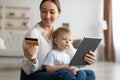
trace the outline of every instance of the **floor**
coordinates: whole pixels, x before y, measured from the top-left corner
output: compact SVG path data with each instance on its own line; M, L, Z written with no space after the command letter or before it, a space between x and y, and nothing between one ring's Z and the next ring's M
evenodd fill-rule
M101 62L97 62L99 63L96 63L93 65L88 66L87 68L90 69L94 70L94 71L96 75L96 80L119 80L120 72L120 63L114 63L106 62L108 63Z
M108 63L100 62L96 62L95 64L88 66L85 67L85 69L91 69L95 71L96 76L96 80L119 80L120 72L120 63L114 63L106 62ZM20 80L20 70L18 69L14 70L16 69L8 70L10 69L6 70L0 70L0 80Z

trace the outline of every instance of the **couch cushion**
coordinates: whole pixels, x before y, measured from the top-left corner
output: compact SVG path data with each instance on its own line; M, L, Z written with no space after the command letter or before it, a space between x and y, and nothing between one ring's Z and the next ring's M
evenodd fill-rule
M5 49L6 48L5 45L4 41L1 37L0 40L0 49Z
M4 56L9 57L23 57L23 50L21 49L0 49L0 56L2 57L6 57Z
M74 49L75 47L77 49L79 46L81 42L81 39L75 39L73 42Z

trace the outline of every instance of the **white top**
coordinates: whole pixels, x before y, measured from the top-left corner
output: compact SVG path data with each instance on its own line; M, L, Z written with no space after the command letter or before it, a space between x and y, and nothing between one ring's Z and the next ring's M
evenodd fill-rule
M34 72L38 70L41 70L42 68L43 63L45 59L49 52L50 51L52 50L52 36L50 40L47 39L44 34L43 30L38 23L37 25L36 23L35 27L31 28L26 35L26 37L37 38L38 38L38 40L39 46L36 46L37 50L36 52L37 54L37 63L35 64L33 64L30 60L25 57L22 63L22 68L26 74L29 74ZM66 51L70 52L70 55L73 56L76 50L73 48L73 46ZM23 50L26 44L24 42L23 40Z
M44 63L43 64L43 65L47 65L52 66L63 64L69 64L70 62L70 54L65 52L65 53L60 52L57 50L54 50L50 51L50 52L47 57Z
M29 59L25 58L23 61L22 66L22 68L26 74L29 74L41 69L42 64L48 53L52 48L52 39L50 40L47 39L44 34L43 30L38 23L36 26L29 30L27 34L26 33L26 37L37 38L38 38L38 40L39 46L35 46L37 47L37 52L36 50L37 54L37 63L35 64L31 63ZM23 48L24 48L26 44L25 44L23 40Z

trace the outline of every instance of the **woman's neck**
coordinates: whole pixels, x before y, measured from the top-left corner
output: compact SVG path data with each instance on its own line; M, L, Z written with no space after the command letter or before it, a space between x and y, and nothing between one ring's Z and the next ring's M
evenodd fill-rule
M44 25L41 21L39 24L42 28L43 30L47 31L51 31L53 29L53 25L48 25L50 26L46 25Z
M45 25L41 22L39 23L43 30L45 35L48 39L50 39L53 32L53 25L47 26Z

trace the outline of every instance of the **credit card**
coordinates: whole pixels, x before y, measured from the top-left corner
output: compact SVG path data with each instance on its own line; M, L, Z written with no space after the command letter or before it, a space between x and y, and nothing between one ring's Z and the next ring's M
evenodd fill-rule
M31 45L33 45L38 46L39 44L38 43L38 39L36 38L25 38L25 40L26 44Z

